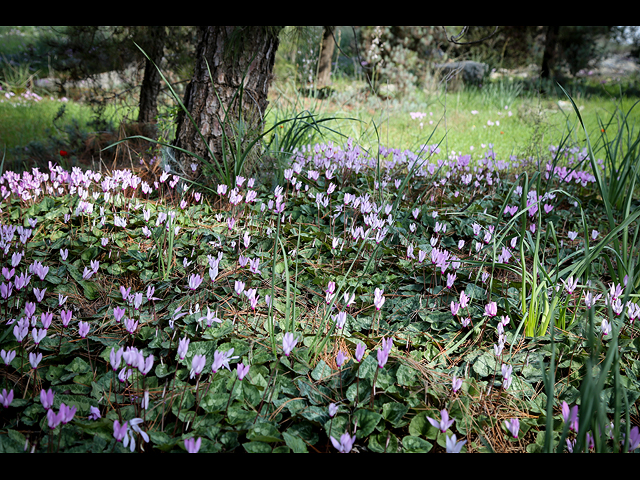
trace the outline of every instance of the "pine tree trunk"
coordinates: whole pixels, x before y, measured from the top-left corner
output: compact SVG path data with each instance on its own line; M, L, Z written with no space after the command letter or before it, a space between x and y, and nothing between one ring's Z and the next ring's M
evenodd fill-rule
M268 103L267 96L272 77L275 56L279 41L277 35L280 31L274 27L244 26L205 26L202 31L201 39L197 49L194 75L185 92L184 104L218 162L222 162L223 136L223 126L227 123L231 124L239 119L238 98L233 99L240 86L244 84L242 102L242 117L249 131L248 138L253 138L263 132L263 121ZM174 145L204 158L209 162L213 161L206 146L189 118L181 112L177 120L176 136ZM176 156L179 162L195 160L177 151ZM229 137L233 136L234 128L227 128L224 133ZM225 120L225 112L229 112L230 118Z
M140 93L138 122L145 123L155 123L158 112L157 105L157 100L161 87L161 76L154 64L159 65L162 59L164 52L164 46L166 35L164 26L149 26L149 33L150 47L149 51L145 51L149 58L145 62L145 67L143 80Z
M331 80L330 79L333 53L335 48L335 40L332 32L336 28L332 26L324 26L323 38L319 60L317 82L317 88L320 89L331 84Z
M546 79L555 77L556 71L556 52L557 38L560 26L548 26L547 29L545 44L545 50L544 50L541 68L541 77Z

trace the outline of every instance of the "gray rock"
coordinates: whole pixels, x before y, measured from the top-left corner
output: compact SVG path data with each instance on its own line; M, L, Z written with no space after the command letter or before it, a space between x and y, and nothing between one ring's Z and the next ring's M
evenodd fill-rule
M478 84L482 82L484 78L488 73L489 69L488 65L483 63L472 61L460 61L458 62L451 62L443 64L434 64L434 69L440 72L442 76L448 76L452 77L457 75L461 75L462 79L465 84Z

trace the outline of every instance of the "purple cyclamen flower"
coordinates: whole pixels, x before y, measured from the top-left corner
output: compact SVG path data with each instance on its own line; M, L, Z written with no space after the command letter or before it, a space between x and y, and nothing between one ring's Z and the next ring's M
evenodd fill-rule
M245 365L242 363L238 363L237 366L237 371L238 379L241 380L246 376L250 368L250 365Z
M60 415L55 413L54 409L49 409L47 412L47 416L48 424L49 428L53 430L54 429L60 424L62 419Z
M91 420L96 420L101 418L100 410L96 407L94 406L90 406L90 414L88 415L88 419Z
M504 422L505 426L509 431L512 434L513 438L518 438L518 434L520 427L519 421L517 418L513 418L510 420L505 420Z
M26 325L22 324L16 324L14 327L13 332L15 337L19 344L20 343L21 343L23 339L27 336L29 332L28 329L28 322Z
M60 310L60 317L62 320L62 326L64 327L68 327L71 320L71 317L73 313L71 310Z
M283 349L285 356L289 356L289 355L297 343L297 339L294 339L294 337L292 333L288 332L284 335L283 340Z
M334 438L335 437L330 437L333 445L340 453L349 453L352 448L356 438L355 435L351 436L346 432L341 436L339 441Z
M561 411L564 422L570 422L570 429L577 433L578 430L579 421L578 412L578 406L576 405L570 409L565 400L562 404L562 409Z
M347 357L345 353L341 350L340 350L337 355L336 359L336 363L338 367L341 367L346 359Z
M461 448L466 442L466 440L461 440L463 441L458 442L455 434L446 437L446 453L460 453Z
M635 451L640 445L640 429L637 427L639 426L635 426L631 429L629 439L629 450L627 451L631 452Z
M34 295L35 295L38 302L42 302L43 299L46 291L47 290L46 288L42 289L33 288L35 289L33 289Z
M191 274L188 281L188 286L190 290L195 290L199 287L202 282L203 278L200 275L196 274Z
M178 353L179 358L182 360L184 359L187 353L190 341L188 337L185 337L179 340Z
M201 440L200 436L197 440L193 438L185 439L184 442L185 447L188 453L198 453L199 450L201 446Z
M42 359L42 354L41 352L37 353L32 352L30 353L29 354L29 361L33 369L37 368Z
M45 409L51 409L53 405L54 393L51 388L47 391L43 390L42 388L40 395L40 399L42 404Z
M5 365L9 365L12 362L16 355L16 351L14 350L7 352L3 349L0 352L0 356L5 364Z
M110 355L110 362L113 371L116 371L120 366L124 350L122 347L117 351L112 347L112 349Z
M139 310L143 300L143 296L142 292L139 292L134 295L134 308L135 310Z
M60 405L58 416L61 422L65 424L69 423L74 417L77 410L77 406L70 407L66 406L63 402Z
M363 343L359 343L356 348L355 355L356 360L359 362L361 361L364 355L365 351L365 347Z
M1 394L0 395L0 403L2 404L4 408L8 408L12 402L14 397L14 393L12 388L8 393L7 393L6 389L3 389Z
M113 311L114 317L117 323L121 323L120 322L124 315L126 311L125 309L118 306L115 306Z
M37 329L34 327L32 331L32 336L35 344L37 345L46 337L47 333L47 329L43 328L44 329Z
M443 433L447 431L453 423L454 423L455 419L449 419L448 413L446 409L442 409L440 413L441 413L441 421L439 422L429 417L427 419L433 426L439 429Z
M460 389L462 385L462 379L457 377L454 375L452 379L452 389L454 393L457 393Z
M122 297L124 301L127 301L129 295L132 287L126 288L124 286L120 286L120 290Z
M138 326L138 321L133 319L128 319L127 317L124 322L126 331L131 334L134 334Z
M192 367L190 373L191 380L196 375L200 375L203 370L206 363L206 357L207 356L203 355L195 354L192 360Z
M0 294L4 300L12 296L13 284L12 282L8 282L8 284L2 283L0 286Z
M145 360L139 361L138 365L138 369L143 376L147 374L152 368L154 363L154 357L153 355L149 355Z
M50 326L52 322L53 318L53 313L51 312L43 312L41 315L41 322L44 328L44 329L48 329Z
M347 316L346 317L346 312L342 311L344 312L340 312L337 314L332 316L333 319L336 323L337 328L339 329L343 328L346 322Z
M338 405L334 403L331 403L328 408L329 412L329 415L332 419L336 414L338 409Z
M88 322L86 322L80 321L78 325L78 331L79 335L83 338L86 338L87 334L89 333L90 327Z
M126 421L121 426L118 420L115 420L113 426L113 435L114 437L118 442L122 441L125 437L127 431L128 425Z

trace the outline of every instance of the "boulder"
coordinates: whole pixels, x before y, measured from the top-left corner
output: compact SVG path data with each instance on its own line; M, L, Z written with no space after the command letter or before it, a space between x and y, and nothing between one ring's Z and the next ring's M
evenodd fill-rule
M477 85L481 83L486 75L488 74L489 68L488 64L472 61L459 61L440 64L434 64L434 69L439 72L443 77L448 76L452 77L459 75L461 76L464 83Z

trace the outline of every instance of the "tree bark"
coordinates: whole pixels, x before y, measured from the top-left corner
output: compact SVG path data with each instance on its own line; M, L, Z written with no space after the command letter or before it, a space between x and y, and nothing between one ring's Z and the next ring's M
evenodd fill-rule
M197 129L182 111L178 116L174 145L202 157L208 162L222 162L223 136L234 137L234 128L228 128L223 133L223 127L242 119L248 132L241 141L249 141L262 132L265 112L268 104L267 95L271 82L276 51L279 43L277 34L282 27L238 26L202 26L201 38L196 53L196 62L193 77L186 89L183 103L197 125ZM242 85L242 112L239 111L239 98L234 96ZM193 161L184 154L176 152L177 161ZM210 157L207 144L213 153L215 160ZM202 141L198 129L206 143ZM231 118L225 117L227 111Z
M332 58L335 47L335 40L333 34L335 27L333 26L324 26L323 39L319 59L317 82L317 88L320 89L331 84L330 76L331 74Z
M149 58L145 60L145 67L143 80L140 93L138 122L145 123L155 123L158 112L157 105L157 100L161 87L161 77L159 72L154 64L159 65L164 54L164 47L166 35L164 26L148 26L149 51L145 51Z
M545 50L544 50L541 68L541 78L549 79L554 77L556 73L557 58L556 45L560 26L547 26L547 29L545 43Z

